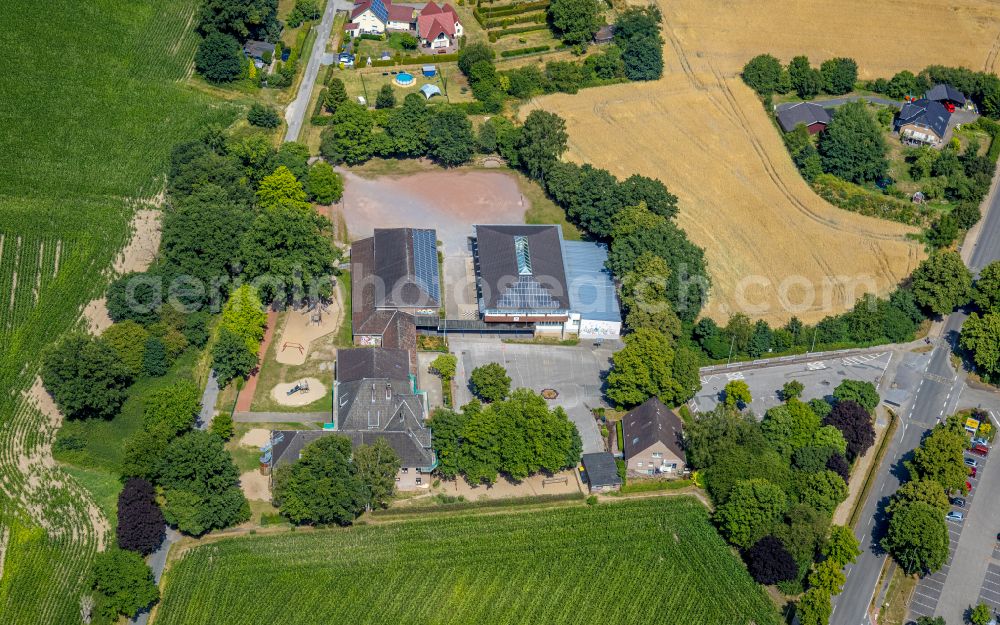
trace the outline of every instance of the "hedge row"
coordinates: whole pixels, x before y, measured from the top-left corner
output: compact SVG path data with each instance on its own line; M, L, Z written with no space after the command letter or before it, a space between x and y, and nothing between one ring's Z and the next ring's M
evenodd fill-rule
M407 57L395 58L387 60L372 60L372 67L408 66L430 64L442 62L458 61L458 53L452 53L450 54L426 55L421 55L413 57Z
M542 24L540 25L536 25L504 29L499 31L489 31L489 42L495 42L500 38L506 36L543 30L547 30L547 25Z
M474 9L473 14L478 23L485 28L490 28L489 24L500 19L545 10L549 4L548 0L541 0L536 2L532 2L516 5L510 5L493 9L489 9L485 12L478 9ZM544 19L544 13L541 14Z
M543 46L539 46L523 48L511 50L506 50L501 52L501 57L506 58L514 57L532 54L549 51L552 47L544 44Z
M546 14L541 12L527 15L522 15L509 18L496 18L485 21L484 28L490 29L505 28L518 24L527 23L531 23L542 24L546 22Z
M838 178L829 174L819 174L811 184L819 196L838 207L865 215L877 217L915 226L926 226L932 221L935 213L933 209L869 190Z
M986 155L992 162L996 163L1000 154L1000 124L993 120L985 117L980 117L973 125L984 131L991 135L991 142Z
M313 115L310 119L310 124L314 126L326 126L332 123L333 115Z

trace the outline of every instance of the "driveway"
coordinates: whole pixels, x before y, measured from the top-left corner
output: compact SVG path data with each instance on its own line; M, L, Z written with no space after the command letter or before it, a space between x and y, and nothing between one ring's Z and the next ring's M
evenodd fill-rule
M898 109L902 107L903 102L875 96L869 96L855 95L835 98L815 99L808 101L826 108L837 107L847 103L862 100L870 103L893 107ZM801 102L787 102L776 105L775 110L778 111L785 109L800 103Z
M324 14L317 30L317 36L312 51L309 56L305 72L296 97L286 108L285 115L288 126L284 140L285 142L296 141L300 133L308 108L320 67L324 59L326 47L330 37L336 11L349 11L354 7L352 3L345 0L329 0Z
M496 337L465 337L454 335L448 338L451 349L458 357L458 370L456 376L456 405L462 405L473 399L468 387L468 378L474 368L493 362L503 364L512 380L512 388L526 387L538 392L548 388L557 390L559 394L549 405L563 407L576 425L583 442L584 453L604 451L605 447L598 426L590 409L607 406L602 395L602 374L610 368L610 357L619 346L607 341L599 348L587 342L574 347L503 343Z

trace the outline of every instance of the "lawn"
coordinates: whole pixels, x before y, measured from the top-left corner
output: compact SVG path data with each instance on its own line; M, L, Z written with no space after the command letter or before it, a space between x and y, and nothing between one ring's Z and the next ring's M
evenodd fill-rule
M498 511L494 514L433 513L416 519L350 528L225 539L192 549L166 573L163 599L154 622L160 625L218 625L279 622L283 624L342 623L558 624L672 622L693 625L777 624L781 620L762 589L752 581L742 564L710 524L706 509L693 498L677 497L602 504L590 507L581 503L534 511Z
M229 126L239 109L184 85L199 40L193 31L198 2L190 0L79 3L71 0L13 0L5 3L5 70L0 78L0 147L5 165L0 171L0 292L9 298L0 309L0 420L5 435L0 440L0 474L5 475L5 495L0 502L0 526L12 526L16 534L6 554L0 586L0 613L5 624L79 622L79 599L98 540L87 512L92 499L107 499L99 492L92 494L63 471L39 460L47 456L55 433L47 417L24 401L22 392L32 386L45 345L78 323L81 306L101 293L109 277L107 270L128 237L128 225L135 209L147 206L163 187L170 149L208 123ZM20 458L36 458L25 475Z
M325 368L333 359L334 352L333 347L338 334L332 333L311 342L306 362L300 365L281 364L275 358L280 348L280 334L286 315L290 312L283 312L278 316L275 339L271 342L263 359L251 408L252 411L271 412L311 412L328 411L332 409L332 369ZM303 406L290 406L279 403L270 394L276 384L292 382L308 377L318 378L326 387L327 391L321 399ZM344 322L349 326L349 318ZM322 357L316 358L317 352Z

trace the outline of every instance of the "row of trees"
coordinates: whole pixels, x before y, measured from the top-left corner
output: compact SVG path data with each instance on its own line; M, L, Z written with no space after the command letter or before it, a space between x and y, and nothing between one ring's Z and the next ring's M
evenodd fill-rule
M575 426L560 406L550 410L544 398L529 389L520 388L513 391L507 399L498 400L484 406L475 400L457 411L440 408L433 413L430 425L434 432L433 442L439 463L437 472L450 479L462 474L470 484L494 484L501 473L517 482L541 471L551 474L576 465L582 451L582 442Z
M963 325L960 340L962 347L969 351L972 360L981 376L994 383L1000 382L1000 261L995 261L981 270L980 275L971 291L973 302L978 310L970 315Z
M762 584L777 584L785 594L800 594L806 586L810 589L800 606L800 619L810 619L829 610L829 595L838 593L843 582L840 570L857 555L857 542L848 528L830 527L830 519L837 506L846 498L850 464L870 447L874 439L871 414L852 397L869 399L870 389L860 381L840 385L831 401L816 399L806 403L799 399L803 385L791 382L782 391L785 403L769 410L759 423L753 414L740 412L735 404L749 403L750 396L727 388L727 401L711 412L697 414L684 435L688 462L704 473L707 491L716 507L715 520L724 538L742 550L750 572Z
M748 61L743 69L742 75L744 82L762 96L769 99L773 93L785 94L795 91L799 97L808 100L822 93L841 95L851 92L854 88L857 77L857 64L853 59L844 57L828 59L818 69L812 67L807 56L795 56L787 67L783 67L780 61L770 54L761 54Z
M953 414L944 422L937 425L914 452L912 460L905 463L911 478L897 490L886 510L890 517L889 526L882 545L908 574L921 573L932 573L940 569L948 559L949 537L945 517L950 508L949 493L965 493L968 470L962 458L968 440L963 428L963 418Z
M364 510L387 506L395 490L395 479L401 465L398 456L385 439L379 438L371 445L361 445L353 451L350 439L336 434L319 438L305 447L296 462L279 467L274 474L274 500L283 515L296 524L324 525L331 524L348 525Z

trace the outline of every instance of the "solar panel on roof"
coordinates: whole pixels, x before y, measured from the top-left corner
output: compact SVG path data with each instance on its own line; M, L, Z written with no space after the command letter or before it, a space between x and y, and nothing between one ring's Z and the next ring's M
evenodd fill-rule
M435 231L427 229L412 229L415 280L436 302L440 302L440 290Z
M388 11L383 2L383 0L373 0L371 5L371 9L374 14L384 23L388 22Z

